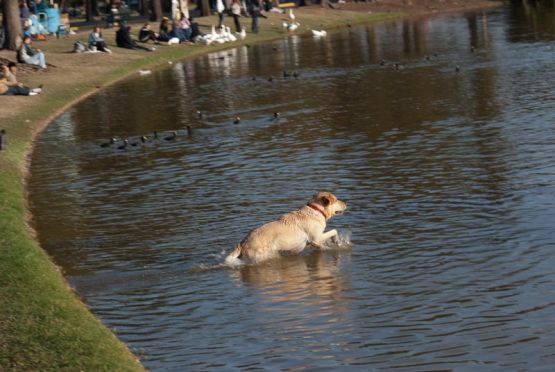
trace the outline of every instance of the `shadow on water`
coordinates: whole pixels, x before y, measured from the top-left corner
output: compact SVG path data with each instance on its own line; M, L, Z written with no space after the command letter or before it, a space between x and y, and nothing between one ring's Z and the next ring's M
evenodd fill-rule
M103 90L68 111L42 134L33 153L30 202L41 244L54 258L92 310L134 350L141 349L145 366L151 370L266 369L455 369L459 368L538 369L555 364L552 291L555 242L552 225L555 214L555 132L553 128L553 5L529 1L521 5L486 12L402 21L335 32L322 39L293 36L272 43L212 53ZM300 206L317 190L330 190L349 203L349 212L330 221L327 227L352 230L352 249L305 252L254 266L222 267L226 255L250 230ZM114 146L100 147L112 136L119 138ZM297 78L283 76L283 71L299 73ZM123 138L129 138L130 145L120 150ZM144 143L138 143L142 134L151 137Z

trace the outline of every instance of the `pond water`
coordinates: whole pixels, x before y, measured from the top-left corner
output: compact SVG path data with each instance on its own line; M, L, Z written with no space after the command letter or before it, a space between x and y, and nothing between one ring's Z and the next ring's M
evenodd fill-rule
M550 370L555 364L555 67L555 13L552 6L540 9L506 8L485 12L354 27L329 34L327 38L291 37L263 45L232 49L172 65L103 90L72 108L49 126L41 136L33 156L30 199L39 239L95 314L124 340L150 370L363 370L374 369L431 370L445 369ZM217 266L248 231L302 205L318 190L329 190L350 204L346 214L332 219L328 225L352 241L349 249L304 252L259 265L234 268ZM100 147L110 136L129 137L132 144L156 130L161 138L122 150ZM298 78L283 78L282 70L299 72ZM163 139L177 129L176 140ZM184 129L188 124L194 129L190 137Z

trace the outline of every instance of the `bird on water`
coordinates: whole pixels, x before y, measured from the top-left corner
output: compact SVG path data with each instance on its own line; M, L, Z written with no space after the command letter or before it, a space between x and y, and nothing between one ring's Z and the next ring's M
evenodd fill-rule
M112 146L117 140L115 137L111 137L113 138L110 138L109 142L103 143L99 146L103 148L104 148Z
M123 141L123 144L119 146L118 147L119 150L123 150L127 149L127 148L129 144L129 142L127 138L126 137Z
M177 136L177 132L175 131L173 131L171 135L164 138L167 141L171 141L175 140Z

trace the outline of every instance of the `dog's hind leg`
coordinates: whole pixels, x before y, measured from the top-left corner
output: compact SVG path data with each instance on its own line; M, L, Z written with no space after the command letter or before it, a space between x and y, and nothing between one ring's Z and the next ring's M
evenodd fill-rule
M231 253L226 257L225 261L229 263L236 260L241 259L242 255L242 248L241 244L237 244Z

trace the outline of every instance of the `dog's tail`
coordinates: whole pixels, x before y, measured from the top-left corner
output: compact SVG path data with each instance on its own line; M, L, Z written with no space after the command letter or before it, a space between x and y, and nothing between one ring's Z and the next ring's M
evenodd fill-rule
M242 247L240 243L235 246L235 247L231 253L226 257L225 262L227 264L234 266L242 263L241 259L242 253Z

